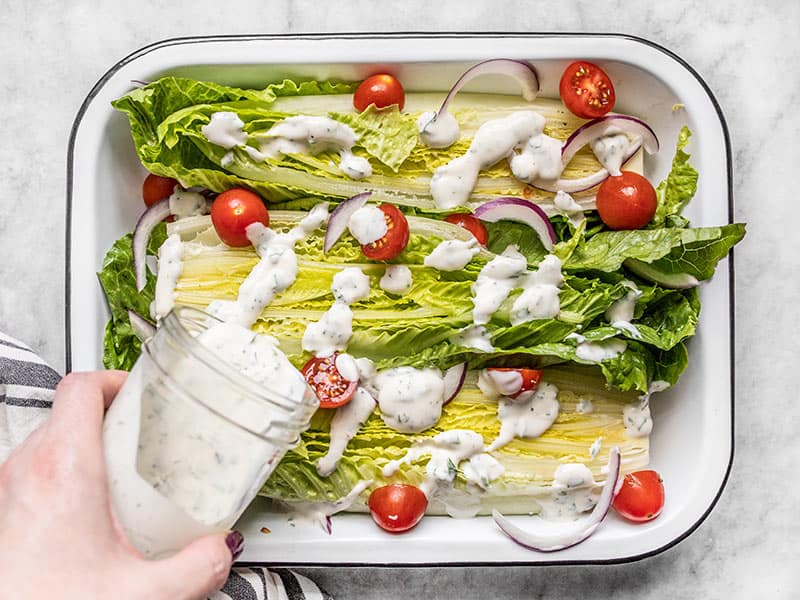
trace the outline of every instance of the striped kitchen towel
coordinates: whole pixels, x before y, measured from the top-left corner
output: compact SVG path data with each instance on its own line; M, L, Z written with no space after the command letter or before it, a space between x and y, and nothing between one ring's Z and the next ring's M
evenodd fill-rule
M53 401L55 388L61 376L25 344L0 332L0 464L4 461L14 448L18 445L47 418ZM210 600L332 600L331 596L321 589L311 580L288 569L270 569L255 566L234 568L222 589L211 596Z

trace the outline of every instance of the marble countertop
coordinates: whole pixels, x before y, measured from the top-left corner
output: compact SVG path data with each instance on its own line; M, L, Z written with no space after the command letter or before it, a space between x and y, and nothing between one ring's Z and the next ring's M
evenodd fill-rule
M402 569L303 569L338 598L637 598L799 598L796 543L800 536L799 521L791 509L800 490L794 472L800 455L798 393L789 369L800 349L793 335L800 327L800 314L793 306L800 298L800 241L793 218L796 190L789 177L800 162L800 117L790 102L800 99L800 80L795 63L800 54L800 3L734 1L700 6L694 2L567 2L545 9L550 3L442 0L436 3L410 0L394 5L364 1L301 2L252 0L227 3L196 0L190 4L112 3L99 0L7 2L0 14L0 113L3 117L0 151L0 329L29 343L57 368L64 369L64 258L66 151L73 120L87 92L113 63L144 45L173 36L249 33L373 31L544 31L624 33L650 39L680 55L706 79L726 114L733 147L736 221L748 222L748 235L736 251L736 388L735 461L729 481L715 510L689 538L659 555L628 565L582 567Z

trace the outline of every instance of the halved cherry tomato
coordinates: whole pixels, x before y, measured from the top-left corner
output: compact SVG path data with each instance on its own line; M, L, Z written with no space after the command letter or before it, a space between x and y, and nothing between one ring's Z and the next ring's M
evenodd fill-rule
M327 357L317 357L310 359L302 369L303 375L319 399L321 408L335 408L347 404L352 398L358 386L358 382L345 379L336 367L336 357L340 354L335 352Z
M477 240L481 245L486 246L488 239L488 233L485 226L479 219L472 215L463 213L455 213L447 216L445 219L447 222L458 225L468 230Z
M574 114L579 117L588 119L600 117L611 111L615 103L615 90L609 77L601 68L594 64L586 61L577 61L570 64L565 70L561 78L559 88L560 95L566 107Z
M170 196L178 183L175 179L152 174L148 174L144 181L142 188L142 194L145 205L150 206L161 200Z
M665 497L663 483L659 474L653 470L643 470L625 475L619 490L613 501L613 506L620 515L629 520L637 522L644 522L656 518L660 513L664 505Z
M519 373L522 378L522 384L518 392L510 396L511 398L515 398L524 392L535 390L537 389L541 380L542 372L541 370L526 368L491 368L488 370L492 371L511 372L511 371Z
M424 515L428 502L427 498L420 488L407 484L391 484L376 489L371 493L368 503L372 517L377 524L386 531L397 533L406 531L414 527Z
M608 177L599 187L596 198L596 204L598 213L603 222L612 229L619 230L641 229L650 222L655 214L657 207L657 201L656 192L651 183L644 177L636 173L628 171L622 171L620 176Z
M366 257L372 260L391 260L400 254L405 248L409 240L409 226L406 218L396 206L389 204L382 204L377 207L384 213L388 232L378 240L361 246L361 250Z
M246 227L257 221L269 226L269 214L260 196L248 190L241 188L234 188L221 193L214 201L211 208L211 220L220 239L228 245L234 247L244 247L251 244L246 234Z
M402 86L396 78L388 74L377 74L369 77L360 84L354 94L354 106L359 112L363 112L369 105L374 104L378 108L384 108L396 104L401 111L404 106L404 91Z

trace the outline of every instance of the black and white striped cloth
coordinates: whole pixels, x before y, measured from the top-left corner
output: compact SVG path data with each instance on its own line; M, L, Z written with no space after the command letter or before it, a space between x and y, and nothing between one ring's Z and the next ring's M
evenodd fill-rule
M14 448L18 445L47 418L53 401L55 388L61 376L25 344L0 332L0 464L4 461ZM222 589L211 596L210 600L332 600L331 596L306 577L287 569L270 569L254 566L234 568Z

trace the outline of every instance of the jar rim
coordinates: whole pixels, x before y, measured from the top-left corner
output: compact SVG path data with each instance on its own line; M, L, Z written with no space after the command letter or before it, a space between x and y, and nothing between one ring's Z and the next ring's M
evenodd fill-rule
M221 320L199 309L185 306L174 307L162 320L161 326L174 336L188 354L200 362L203 366L226 380L226 384L244 393L255 401L264 403L280 411L282 419L270 421L274 425L278 425L286 429L304 429L308 427L309 417L303 418L305 407L311 408L310 403L305 401L305 397L316 398L310 386L304 381L308 393L300 403L288 402L286 397L271 390L234 367L201 343L191 334L184 324L184 319L201 327L208 328L207 322L221 323ZM272 438L224 415L189 391L181 389L188 397L228 422L264 439ZM152 362L164 376L174 383L174 378L160 366L156 360ZM149 341L143 344L143 349L152 357Z

